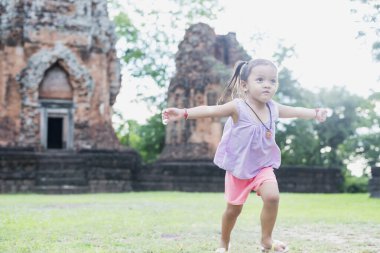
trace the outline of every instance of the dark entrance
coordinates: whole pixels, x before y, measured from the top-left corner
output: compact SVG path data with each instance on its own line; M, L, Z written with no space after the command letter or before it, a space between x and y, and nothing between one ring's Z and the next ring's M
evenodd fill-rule
M48 120L48 125L47 148L50 149L63 149L63 118L53 117L49 117Z

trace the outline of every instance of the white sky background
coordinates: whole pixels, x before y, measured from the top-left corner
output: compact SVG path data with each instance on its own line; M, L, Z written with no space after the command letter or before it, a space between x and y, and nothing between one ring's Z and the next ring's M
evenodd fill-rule
M368 37L369 42L363 39L354 39L360 29L369 25L354 20L360 20L361 16L354 15L349 11L353 7L362 7L362 5L353 3L348 0L333 0L305 1L299 0L277 1L270 0L262 1L244 1L238 0L232 1L224 0L226 11L215 23L216 32L222 34L232 31L236 31L238 40L244 45L247 51L256 50L256 57L270 58L276 49L278 39L283 39L286 46L294 45L298 57L287 62L287 67L294 71L294 77L298 79L302 86L311 88L326 87L333 85L345 85L347 89L357 94L365 96L371 94L371 89L379 91L380 64L372 62L372 55L370 51L371 45L374 40L373 36ZM249 45L249 38L256 32L268 34L260 44ZM229 20L236 20L230 23Z
M254 58L271 58L281 40L283 46L295 46L296 56L284 62L284 65L293 71L293 78L298 79L302 87L317 91L320 87L344 86L352 93L366 97L375 91L380 91L380 63L374 62L371 51L372 44L376 39L373 31L363 38L355 39L359 30L368 31L369 24L361 22L362 15L366 10L357 14L350 13L352 8L362 9L366 6L347 0L320 0L316 1L294 0L219 0L224 9L216 20L208 22L215 30L216 34L226 34L230 32L235 32L238 40L249 54ZM137 93L137 86L142 87L148 83L145 95L153 95L163 93L154 85L149 85L149 79L142 80L132 78L126 70L124 70L121 91L113 108L122 113L125 119L135 119L141 124L146 122L146 119L156 113L149 110L145 104L133 102ZM263 39L252 43L252 37L258 34L263 34ZM162 4L166 1L160 0L160 8L165 9L171 8ZM185 31L178 31L179 41L183 38ZM353 167L362 167L363 160L359 160L357 165L352 164ZM148 5L158 1L140 0Z

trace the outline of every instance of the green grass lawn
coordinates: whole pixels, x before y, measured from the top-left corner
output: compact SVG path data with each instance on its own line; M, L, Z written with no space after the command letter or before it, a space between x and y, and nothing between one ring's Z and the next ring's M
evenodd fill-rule
M76 252L80 253L89 252L165 253L176 252L212 252L218 245L220 233L220 219L226 205L222 193L145 192L141 193L70 195L0 195L0 253L37 252ZM282 193L279 215L274 234L276 238L288 242L292 252L303 253L337 252L348 253L380 253L380 199L370 199L368 194L333 194L329 195L317 194L298 194ZM232 252L242 253L259 252L258 244L260 237L260 228L259 217L262 204L260 198L251 194L237 223L232 235Z

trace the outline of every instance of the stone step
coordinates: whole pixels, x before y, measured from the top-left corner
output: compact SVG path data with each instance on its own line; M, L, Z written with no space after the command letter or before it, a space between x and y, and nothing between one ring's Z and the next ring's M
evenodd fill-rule
M41 155L36 157L39 163L59 163L63 162L68 163L83 163L85 158L81 156L77 155Z
M78 169L83 168L83 164L77 163L79 164L69 163L47 163L45 164L40 164L39 166L39 170L43 171L46 170L74 170Z
M88 184L87 180L83 177L66 177L62 178L56 177L57 178L45 177L39 177L36 181L36 185L39 186L58 186L69 185L80 186L84 186L88 185Z
M84 161L83 157L75 156L70 157L66 156L60 157L52 157L48 156L50 157L40 157L38 158L38 162L42 163L53 162L69 162L80 163Z
M70 169L61 170L43 169L39 169L36 173L37 178L40 177L54 177L58 178L65 177L84 177L86 176L86 172L84 170Z
M37 186L34 188L34 192L38 193L49 194L71 194L86 193L90 192L90 188L87 186L67 185L59 185L61 186L51 185L47 186L43 185L45 186Z
M73 152L55 152L45 151L47 152L39 153L35 153L37 157L41 158L50 157L80 157L81 154L80 154Z
M56 160L52 159L50 160L38 161L38 164L41 165L58 164L84 164L84 161L82 160L72 160L74 159L67 160L61 159L63 160Z

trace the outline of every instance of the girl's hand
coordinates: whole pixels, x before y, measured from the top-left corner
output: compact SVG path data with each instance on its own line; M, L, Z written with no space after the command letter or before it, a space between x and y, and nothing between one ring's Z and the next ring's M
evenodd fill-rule
M162 120L164 125L169 124L167 123L172 122L178 120L183 119L185 114L185 109L171 108L167 108L162 111Z
M321 109L316 109L316 117L315 117L318 122L324 122L326 120L328 111L326 108L319 108Z

